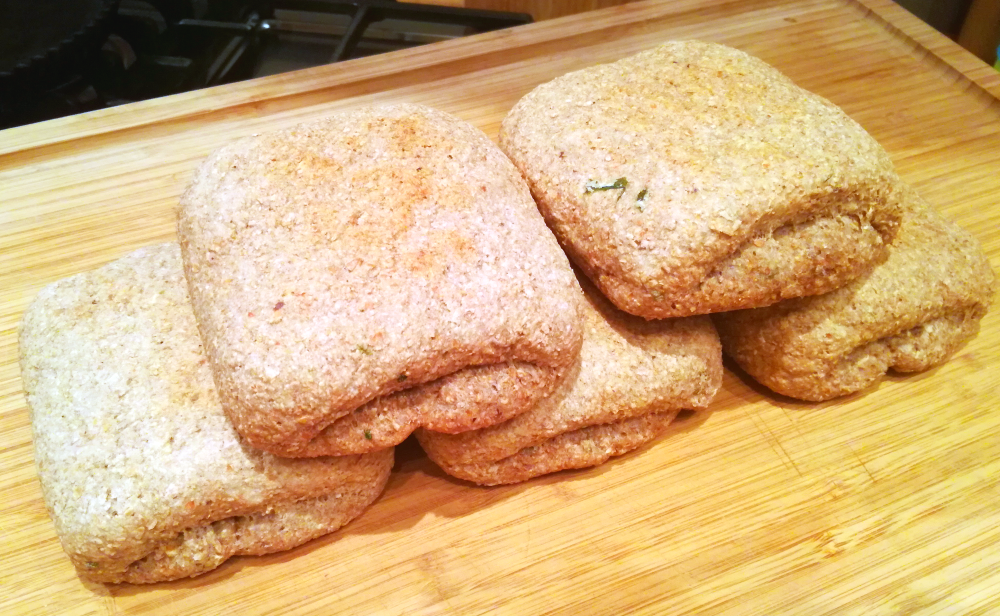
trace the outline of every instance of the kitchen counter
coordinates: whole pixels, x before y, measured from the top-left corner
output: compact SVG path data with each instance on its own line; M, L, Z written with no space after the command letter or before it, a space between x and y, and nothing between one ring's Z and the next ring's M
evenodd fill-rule
M700 38L736 46L771 63L801 85L839 104L886 146L902 175L939 209L977 236L1000 272L1000 75L888 0L681 0L631 4L440 44L165 98L0 132L0 614L273 614L277 613L512 614L974 614L1000 612L1000 308L985 316L980 334L946 365L920 375L889 377L867 393L817 405L776 397L728 366L721 393L708 411L686 419L658 441L596 469L560 473L510 487L480 488L444 476L412 443L401 446L387 490L364 515L340 531L290 552L257 558L236 558L200 578L148 586L107 586L80 581L62 551L44 507L33 464L29 420L17 367L17 324L33 295L51 281L99 266L141 246L174 239L174 207L194 168L210 150L240 135L284 127L354 105L402 100L433 105L471 121L495 138L500 121L516 100L534 86L567 71L616 59L674 38Z

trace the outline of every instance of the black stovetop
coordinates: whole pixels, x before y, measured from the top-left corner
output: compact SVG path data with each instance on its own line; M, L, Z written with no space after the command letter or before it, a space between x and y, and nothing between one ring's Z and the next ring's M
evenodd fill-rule
M0 71L0 129L236 81L385 52L531 22L530 15L380 0L0 0Z

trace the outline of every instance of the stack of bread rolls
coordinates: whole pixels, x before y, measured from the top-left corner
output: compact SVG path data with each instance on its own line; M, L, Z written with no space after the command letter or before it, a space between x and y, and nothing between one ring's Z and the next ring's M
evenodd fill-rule
M818 401L864 389L888 369L919 370L941 363L974 334L992 298L995 277L974 239L941 218L896 176L886 151L843 112L755 58L723 46L687 40L561 77L525 95L503 122L498 147L478 129L441 111L409 104L355 109L278 132L245 137L216 151L199 167L178 208L178 242L145 248L100 269L49 285L26 311L20 336L23 381L31 412L39 476L61 542L81 575L95 581L144 583L198 575L234 556L288 549L347 524L379 496L391 471L394 447L414 433L432 461L454 477L486 485L518 482L564 469L593 466L639 447L667 431L680 411L707 409L721 385L723 349L760 382L782 394Z
M540 86L523 98L504 120L499 143L525 176L539 207L564 249L619 309L651 319L711 313L720 331L723 348L749 375L780 394L817 402L861 391L892 369L903 372L923 370L942 363L975 334L995 292L996 278L975 238L941 217L895 174L889 155L865 130L830 102L798 87L774 68L738 50L707 42L673 42L611 64L572 73Z

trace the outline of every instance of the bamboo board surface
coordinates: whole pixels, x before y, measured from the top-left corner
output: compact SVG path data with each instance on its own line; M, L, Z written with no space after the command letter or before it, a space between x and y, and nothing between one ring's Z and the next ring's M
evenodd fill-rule
M903 175L946 214L977 235L1000 272L1000 75L886 0L731 1L681 0L634 4L512 30L0 132L0 614L508 613L513 614L727 613L742 614L997 614L1000 605L1000 307L986 316L981 334L945 366L920 375L888 378L872 391L830 403L807 404L776 398L731 369L711 410L688 419L657 442L599 468L563 473L508 487L478 488L446 477L412 445L401 446L386 492L364 515L341 531L290 552L261 558L237 558L197 579L147 586L105 586L81 582L62 553L45 510L33 465L29 423L17 367L16 327L28 302L46 283L108 262L138 247L174 238L174 205L196 164L212 149L236 136L281 127L361 103L408 100L442 108L478 125L494 138L504 113L533 86L572 69L618 58L673 38L700 38L737 46L775 65L801 85L834 100L884 144Z

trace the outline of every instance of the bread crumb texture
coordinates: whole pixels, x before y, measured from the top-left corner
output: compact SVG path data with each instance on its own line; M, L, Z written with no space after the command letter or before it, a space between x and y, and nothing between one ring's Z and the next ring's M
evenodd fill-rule
M569 255L619 308L647 318L664 318L763 306L788 298L829 292L860 275L884 256L898 224L897 178L888 155L865 130L829 101L802 89L765 62L726 46L696 41L675 41L616 62L570 73L536 88L515 105L501 126L500 145L524 174L543 214Z
M719 339L709 316L699 316L650 321L624 313L610 304L595 287L583 280L584 339L580 354L569 374L552 395L540 401L532 410L495 426L454 435L417 431L418 439L431 459L451 475L482 484L512 483L564 469L593 466L638 447L659 435L681 409L702 409L708 406L722 384L722 354Z
M887 260L865 276L836 291L819 296L789 300L770 307L715 315L725 351L753 378L780 394L817 402L863 390L879 380L890 369L900 372L918 372L943 363L979 331L979 322L990 306L996 289L996 276L976 239L940 215L911 188L905 188L903 220Z
M288 130L242 139L217 151L201 166L181 201L178 229L195 312L224 407L237 429L255 446L289 457L357 453L395 445L419 426L450 433L491 425L522 413L554 388L578 352L583 337L575 299L578 287L567 259L541 217L519 172L480 130L445 113L413 104L352 110Z
M27 309L19 332L22 378L30 409L36 463L46 503L61 543L82 577L97 581L147 583L198 575L239 554L261 554L288 549L336 529L351 520L378 496L387 481L393 458L391 449L367 455L283 460L244 445L222 411L196 327L176 243L144 248L93 272L77 275L46 287Z

